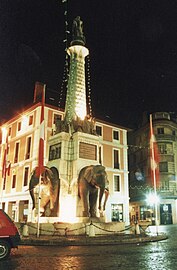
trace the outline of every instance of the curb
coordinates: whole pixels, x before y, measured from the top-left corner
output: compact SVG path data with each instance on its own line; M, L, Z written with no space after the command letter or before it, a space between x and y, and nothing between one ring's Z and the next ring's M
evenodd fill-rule
M54 238L51 236L47 237L43 236L41 236L38 238L34 237L36 236L30 237L22 237L20 245L27 246L78 246L99 245L117 245L132 244L136 244L161 241L168 239L167 235L163 234L164 235L149 236L145 235L141 236L142 235L126 236L128 235L120 236L100 236L90 237L86 236L74 237L62 237Z

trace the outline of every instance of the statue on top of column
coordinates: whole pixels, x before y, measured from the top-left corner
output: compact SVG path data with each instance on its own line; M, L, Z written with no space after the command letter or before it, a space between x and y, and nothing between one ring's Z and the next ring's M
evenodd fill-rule
M72 31L72 39L73 37L71 44L72 45L85 45L85 38L83 34L83 22L80 18L80 16L78 16L73 20Z

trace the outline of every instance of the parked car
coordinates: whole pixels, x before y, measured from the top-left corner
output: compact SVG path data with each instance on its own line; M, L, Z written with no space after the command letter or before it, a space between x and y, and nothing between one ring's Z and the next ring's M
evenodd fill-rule
M12 248L18 248L18 244L20 243L20 235L17 228L14 223L8 215L1 209L0 210L0 260L7 258L10 254Z

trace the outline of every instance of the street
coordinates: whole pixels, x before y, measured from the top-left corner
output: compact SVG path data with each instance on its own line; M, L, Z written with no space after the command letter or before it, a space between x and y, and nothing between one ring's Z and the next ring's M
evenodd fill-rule
M94 246L71 246L67 247L45 246L19 246L19 249L14 251L8 260L0 262L0 270L27 270L31 269L35 270L39 269L43 270L70 270L68 269L77 270L102 270L106 269L117 270L117 269L124 270L128 269L131 270L139 269L148 270L177 270L176 261L177 239L177 225L168 225L166 226L159 226L158 230L167 234L170 237L164 241L141 244L116 245ZM151 227L151 231L155 231L155 226Z

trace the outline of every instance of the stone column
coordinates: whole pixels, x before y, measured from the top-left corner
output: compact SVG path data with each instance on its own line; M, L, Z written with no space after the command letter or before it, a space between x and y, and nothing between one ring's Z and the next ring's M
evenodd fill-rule
M83 120L87 114L86 107L86 97L85 76L85 58L89 53L88 49L84 46L80 45L74 45L70 47L69 47L68 51L67 51L70 56L70 67L68 84L65 111L65 119L67 123L70 123L72 120L76 120L77 118L78 117Z

